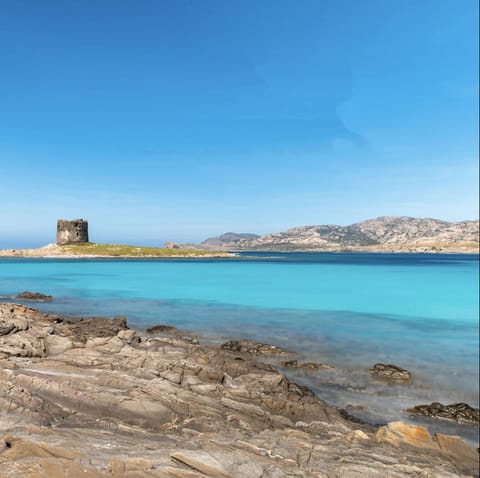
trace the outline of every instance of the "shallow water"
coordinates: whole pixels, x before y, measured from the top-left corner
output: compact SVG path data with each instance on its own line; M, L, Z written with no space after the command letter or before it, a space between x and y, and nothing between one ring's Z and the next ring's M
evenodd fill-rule
M75 315L126 315L131 326L142 328L158 323L166 323L202 334L209 341L229 337L244 337L276 344L300 353L305 360L334 364L335 370L296 375L295 379L313 388L321 398L347 408L352 414L378 423L394 419L409 419L402 410L416 404L437 401L450 403L463 401L478 407L479 278L478 255L381 254L245 253L238 260L104 260L0 259L0 295L10 296L24 290L40 291L55 296L54 302L34 305L42 310ZM389 385L376 382L368 373L368 368L376 362L393 363L412 371L414 379L412 385ZM467 427L457 427L435 422L431 427L452 430L474 440L476 433Z

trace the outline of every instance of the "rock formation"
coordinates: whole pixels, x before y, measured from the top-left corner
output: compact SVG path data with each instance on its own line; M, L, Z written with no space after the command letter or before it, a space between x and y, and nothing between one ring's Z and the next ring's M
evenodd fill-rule
M407 411L413 415L421 415L432 418L438 418L447 420L451 420L463 423L472 423L480 426L480 409L471 407L471 406L465 403L459 403L447 405L444 405L438 402L434 402L430 404L420 405L407 409Z
M172 478L233 477L237 478L324 477L389 477L424 476L452 478L478 475L478 453L461 439L438 434L432 437L425 428L395 422L379 429L347 420L340 411L322 401L309 390L290 381L271 365L258 360L269 353L283 357L287 352L277 348L245 341L232 341L223 347L200 345L168 328L155 330L165 335L145 337L128 328L125 318L72 318L43 314L34 309L14 304L0 304L0 427L4 434L0 444L0 468L2 478L24 477L47 478L57 477Z
M440 250L453 244L479 243L479 221L448 222L434 219L425 219L406 217L382 217L346 226L325 225L297 227L284 232L271 234L252 240L242 240L237 243L238 249L296 250L318 250L368 248L375 250L380 248L406 251L425 248L429 250L436 248Z
M15 298L23 300L39 302L43 302L50 301L54 298L50 295L46 295L38 292L36 292L25 291L15 296Z
M369 370L371 374L384 379L396 382L408 382L411 380L411 376L410 372L397 366L390 364L385 364L377 363Z

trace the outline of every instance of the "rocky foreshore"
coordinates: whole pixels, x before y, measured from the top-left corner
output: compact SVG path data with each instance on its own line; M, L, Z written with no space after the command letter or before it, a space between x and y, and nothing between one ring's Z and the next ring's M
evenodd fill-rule
M271 354L288 358L288 353L277 347L243 341L230 341L222 346L200 345L194 337L182 335L170 327L152 329L144 335L129 328L125 318L71 318L45 314L23 305L0 303L0 426L3 436L0 446L0 477L46 477L183 478L220 477L226 478L348 477L457 477L478 476L478 452L458 437L430 433L422 427L395 421L379 428L349 420L349 415L324 402L309 390L290 381L262 358Z

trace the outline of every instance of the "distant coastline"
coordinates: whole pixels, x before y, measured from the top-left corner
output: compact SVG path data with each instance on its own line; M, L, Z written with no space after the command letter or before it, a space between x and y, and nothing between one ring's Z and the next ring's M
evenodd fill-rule
M463 254L479 254L480 229L478 220L472 221L449 222L437 219L400 216L384 216L345 226L327 225L300 226L284 231L261 236L256 234L227 232L219 236L210 237L198 244L166 242L164 247L152 247L88 242L88 222L82 219L70 221L62 220L57 221L57 243L37 248L15 249L0 249L0 257L101 258L236 258L236 252L313 252L360 253L428 253Z
M60 246L52 244L37 248L15 249L0 249L0 258L55 258L59 259L118 258L172 259L179 258L197 259L208 258L237 258L239 253L257 252L314 253L383 253L387 254L398 253L459 254L480 254L478 243L430 244L398 244L379 246L364 246L343 248L339 247L331 247L319 249L276 247L252 249L234 249L227 251L222 251L195 249L158 248L135 246L122 246L103 244L95 244L89 243L82 247L74 246Z
M309 248L300 248L291 247L287 248L282 245L277 246L273 245L267 248L237 249L239 250L232 249L232 252L289 252L332 253L420 253L443 254L480 254L479 243L452 243L450 244L434 243L414 244L416 243L398 244L393 244L373 246L341 247Z
M172 242L166 242L165 247L175 249L256 251L311 252L349 252L422 253L479 253L479 221L469 221L451 222L429 218L418 218L403 216L384 216L345 226L326 224L294 227L285 231L272 233L261 236L249 233L237 233L229 232L219 236L211 237L198 244L179 244Z

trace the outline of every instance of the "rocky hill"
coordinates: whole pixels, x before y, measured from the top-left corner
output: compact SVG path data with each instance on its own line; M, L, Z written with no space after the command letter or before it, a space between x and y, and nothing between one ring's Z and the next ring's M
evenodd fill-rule
M237 247L244 249L293 250L344 250L362 248L373 249L390 249L394 250L408 248L418 249L424 248L441 250L454 247L478 248L479 238L479 221L450 222L434 219L422 219L418 218L389 216L364 221L347 226L327 225L304 226L291 229L284 232L269 234L253 240L242 240L237 243Z
M208 239L196 247L203 249L267 250L272 251L359 251L404 252L479 252L479 221L448 222L436 219L399 216L386 216L355 223L347 226L325 225L299 226L286 231L253 237L241 237L255 235L230 233L214 238Z

